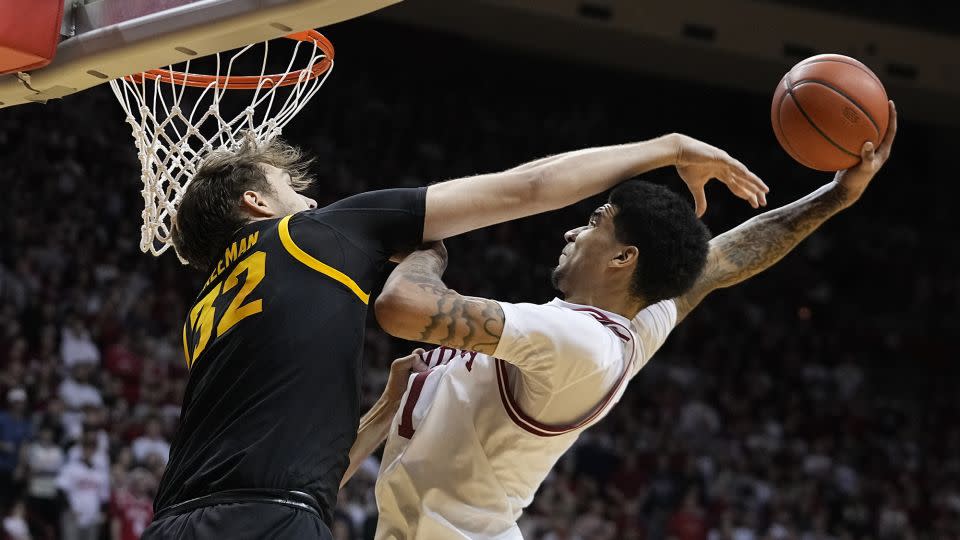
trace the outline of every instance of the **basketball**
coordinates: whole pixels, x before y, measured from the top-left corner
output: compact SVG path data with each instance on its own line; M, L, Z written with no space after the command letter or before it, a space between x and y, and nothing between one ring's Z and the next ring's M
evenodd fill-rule
M855 59L838 54L824 54L808 58L795 65L781 80L774 94L771 110L771 119L775 135L786 152L802 165L821 171L835 171L855 166L860 160L860 151L864 142L871 141L876 147L885 135L889 118L888 98L883 85L879 79L867 66Z

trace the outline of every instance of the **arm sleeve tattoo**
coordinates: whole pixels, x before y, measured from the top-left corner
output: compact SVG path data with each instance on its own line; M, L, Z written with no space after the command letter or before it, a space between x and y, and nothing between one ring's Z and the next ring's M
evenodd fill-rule
M676 299L679 321L683 318L712 290L737 284L770 267L781 259L824 222L848 204L849 195L843 185L833 182L800 199L783 207L764 213L711 240L705 269L691 290Z
M410 305L418 306L406 313L408 330L406 338L439 345L491 354L496 350L504 328L504 313L498 302L487 299L461 295L444 284L441 277L446 263L430 251L419 251L411 254L396 268L386 285L400 291L404 297L411 299Z

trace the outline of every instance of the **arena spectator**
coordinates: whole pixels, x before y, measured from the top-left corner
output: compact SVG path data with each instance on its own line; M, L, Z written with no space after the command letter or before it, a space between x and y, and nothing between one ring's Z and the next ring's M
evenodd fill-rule
M26 517L26 508L23 500L18 500L14 502L9 513L4 517L2 522L4 535L5 540L32 540L29 526Z
M123 484L119 485L115 483L111 501L110 512L111 516L110 527L110 540L138 540L153 517L153 498L155 487L151 474L143 469L135 469L128 475Z
M25 455L27 470L26 504L31 515L38 519L39 523L48 524L54 524L58 521L60 501L58 497L57 478L61 469L65 463L65 455L63 450L54 440L54 428L47 424L40 424L35 441L28 446Z
M120 380L123 388L122 397L129 403L136 403L139 398L139 389L143 372L143 358L134 351L127 334L123 333L118 341L107 348L104 357L104 368Z
M542 540L588 540L587 538L580 535L574 531L571 522L573 517L563 514L558 514L551 519L551 525L548 531L541 536Z
M20 387L11 389L7 394L7 411L0 411L0 507L4 507L9 501L9 497L14 493L15 473L19 464L22 445L30 439L32 429L30 421L26 416L27 393Z
M670 516L667 526L668 536L678 540L706 540L708 531L705 513L699 502L699 492L695 489L691 489L684 495L682 505Z
M65 408L62 400L57 396L52 396L40 410L35 412L34 416L33 425L42 426L51 430L53 443L61 446L66 441L66 432L64 414Z
M61 334L61 347L60 354L64 365L68 368L80 363L97 365L101 359L99 351L93 342L89 332L78 315L74 314L69 316Z
M147 420L144 434L133 441L132 449L135 460L139 463L147 463L149 456L156 456L165 465L169 457L170 445L164 438L162 434L162 425L159 418L154 417Z
M68 462L63 468L57 478L56 483L66 499L67 505L62 514L62 532L64 540L98 540L104 520L102 506L109 500L110 490L108 474L94 463L98 443L95 433L85 433L80 443L81 451L80 459Z
M586 511L581 512L575 521L572 528L574 534L586 539L597 540L614 540L617 536L617 532L616 525L606 517L606 503L601 499L594 499L589 502Z
M88 405L101 406L103 402L101 392L92 382L92 371L95 365L86 360L74 362L70 368L69 374L60 385L58 394L67 408L71 410L78 410Z
M91 438L96 441L96 447L92 459L93 464L104 473L109 474L110 466L110 438L105 428L105 417L102 407L89 406L84 409L80 434L73 440L77 441L67 451L67 462L74 462L82 460L84 453L83 443L86 439Z

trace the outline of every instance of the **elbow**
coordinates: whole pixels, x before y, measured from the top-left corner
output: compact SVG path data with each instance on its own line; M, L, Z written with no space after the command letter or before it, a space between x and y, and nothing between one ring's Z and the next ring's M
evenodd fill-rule
M408 340L417 340L420 336L420 332L416 328L416 324L424 311L424 302L422 296L415 291L410 290L401 283L388 283L374 303L374 312L377 322L385 332L395 337Z
M403 338L402 318L403 320L403 303L402 294L393 287L385 287L374 303L374 311L375 317L378 323L385 332L395 337Z

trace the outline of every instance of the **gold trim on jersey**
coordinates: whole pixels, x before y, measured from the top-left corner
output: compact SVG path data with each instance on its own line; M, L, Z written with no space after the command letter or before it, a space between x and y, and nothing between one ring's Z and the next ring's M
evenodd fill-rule
M291 216L287 216L282 219L279 224L278 229L280 239L283 246L294 258L308 267L329 277L339 282L344 285L357 295L364 304L369 304L369 294L364 292L351 278L338 270L316 259L304 251L298 246L294 242L290 235L288 225Z
M187 336L187 322L185 322L183 326L182 339L183 337L183 349L186 363L188 370L191 365L191 357L189 353L188 347Z

